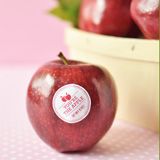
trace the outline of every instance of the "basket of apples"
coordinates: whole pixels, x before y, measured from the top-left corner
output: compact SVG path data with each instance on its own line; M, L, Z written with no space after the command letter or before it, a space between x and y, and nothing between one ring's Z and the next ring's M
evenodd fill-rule
M159 5L159 0L58 0L56 6L51 10L51 14L59 17L64 20L68 21L71 25L67 27L65 36L66 42L69 48L71 58L80 60L100 65L109 69L111 72L117 84L119 97L117 118L123 119L138 125L149 128L155 131L158 131L158 105L159 93L158 89L159 85L159 77L158 73L159 67L159 13L160 8Z

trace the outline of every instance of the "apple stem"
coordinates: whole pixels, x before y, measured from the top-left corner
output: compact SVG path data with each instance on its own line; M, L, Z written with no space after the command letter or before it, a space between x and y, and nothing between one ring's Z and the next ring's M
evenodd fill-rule
M58 55L58 57L62 60L65 65L68 65L69 64L67 59L66 58L61 51Z

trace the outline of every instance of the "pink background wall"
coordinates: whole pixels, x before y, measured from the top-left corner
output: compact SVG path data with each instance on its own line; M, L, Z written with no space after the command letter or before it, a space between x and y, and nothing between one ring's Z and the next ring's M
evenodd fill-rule
M67 49L65 45L64 38L64 29L66 24L50 15L46 12L55 4L53 0L0 0L0 65L5 64L24 64L43 63L49 60L54 59L59 51L64 51L67 55Z

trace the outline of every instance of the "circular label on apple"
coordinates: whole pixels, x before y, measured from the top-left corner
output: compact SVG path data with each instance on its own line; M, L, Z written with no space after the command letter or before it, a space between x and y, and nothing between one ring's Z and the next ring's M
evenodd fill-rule
M63 86L57 90L53 97L52 103L53 109L57 116L64 121L68 123L76 123L81 121L89 114L91 106L91 101L90 97L88 93L84 88L79 85L75 84L68 84Z

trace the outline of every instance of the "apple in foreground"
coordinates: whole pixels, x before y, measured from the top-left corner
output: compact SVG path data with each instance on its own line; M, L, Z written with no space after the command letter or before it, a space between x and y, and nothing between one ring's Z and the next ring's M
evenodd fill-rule
M28 88L27 97L27 111L32 125L35 130L41 139L45 142L50 146L60 152L64 152L85 151L89 149L94 145L101 139L111 126L115 116L116 110L117 100L115 86L114 82L111 76L108 71L100 68L100 67L82 62L79 61L67 60L61 52L59 55L60 59L48 63L43 66L36 72L32 78Z
M142 32L145 38L150 39L159 39L159 13L160 9L159 4L159 0L133 0L131 4L131 14L135 22L138 26Z
M134 25L133 21L131 17L130 10L130 6L131 0L82 0L81 7L80 5L79 24L79 28L83 30L100 34L110 35L117 36L127 36L130 31L133 27Z

